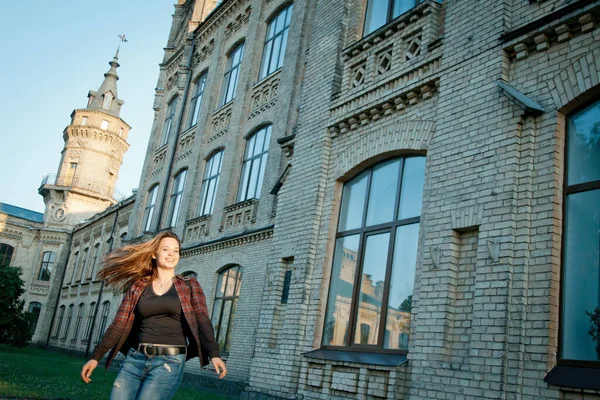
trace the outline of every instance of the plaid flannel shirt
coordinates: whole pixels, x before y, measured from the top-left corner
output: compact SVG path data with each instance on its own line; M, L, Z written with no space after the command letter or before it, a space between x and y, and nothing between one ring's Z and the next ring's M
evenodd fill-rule
M209 358L220 357L218 344L215 340L213 327L209 317L204 293L198 281L194 278L185 278L177 275L174 284L180 300L185 320L189 329L185 329L190 333L187 338L187 360L199 356L201 367L209 364ZM113 320L102 340L95 348L91 358L98 361L110 350L106 363L106 369L110 366L118 351L126 354L131 346L131 335L135 336L135 332L131 332L135 318L134 311L138 301L147 285L152 281L148 277L139 280L127 291ZM189 281L189 285L185 281Z

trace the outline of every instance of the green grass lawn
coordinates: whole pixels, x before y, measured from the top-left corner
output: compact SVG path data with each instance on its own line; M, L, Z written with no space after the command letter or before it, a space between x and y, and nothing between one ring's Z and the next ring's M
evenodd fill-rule
M84 358L33 348L14 349L0 344L0 396L21 396L88 400L97 399L108 399L117 372L110 370L105 372L103 365L99 365L94 371L91 377L92 382L85 384L80 377L81 368L85 362ZM199 399L227 400L231 397L199 392L182 386L175 397L176 400Z

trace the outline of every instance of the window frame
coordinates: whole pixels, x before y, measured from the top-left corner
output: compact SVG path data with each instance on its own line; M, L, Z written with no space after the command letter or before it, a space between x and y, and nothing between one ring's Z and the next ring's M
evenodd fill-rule
M77 282L82 282L85 278L85 270L87 265L89 254L89 246L84 248L83 253L83 259L81 267L78 272L78 277L76 281Z
M80 257L80 251L78 250L76 251L75 251L73 255L75 258L73 262L73 270L71 271L71 275L70 284L74 283L74 281L77 271L79 263Z
M168 102L167 107L165 114L165 119L163 123L162 135L160 140L159 147L161 147L167 144L171 135L171 132L173 128L173 120L174 120L179 96L176 95Z
M262 80L282 68L284 60L285 52L287 45L289 30L291 23L291 15L293 11L293 3L283 8L274 16L268 21L267 26L260 67L259 72L259 80ZM277 53L277 61L274 69L272 71L271 68L272 62L275 49L273 45L278 37L282 37ZM283 15L283 27L280 31L276 31L278 19ZM269 37L272 25L273 35ZM265 57L268 48L269 55ZM282 57L282 48L284 54Z
M173 181L171 189L171 195L169 201L169 209L167 223L168 221L168 228L175 227L181 213L181 205L186 182L188 169L185 168L181 170L173 177ZM183 181L180 180L183 175Z
M194 90L193 95L190 102L190 106L189 110L190 112L187 124L187 130L197 125L206 85L207 76L207 72L203 72L194 82Z
M72 338L71 337L71 341L77 341L79 334L80 329L82 320L83 318L83 313L85 304L84 303L80 303L78 307L78 313L76 318L75 325Z
M33 316L32 321L31 319L30 327L29 331L31 335L32 338L37 328L37 325L39 321L39 316L41 312L42 304L42 303L35 301L31 301L29 304L28 308L28 312L32 314Z
M144 212L142 224L143 232L150 232L152 224L152 219L154 216L154 211L156 204L157 197L159 184L155 184L148 190L148 194L146 200L146 205L144 209Z
M339 223L341 218L343 194L340 198L340 205L336 222L336 233L334 239L334 252L337 245L338 239L358 235L358 248L356 256L356 264L350 304L348 323L343 345L329 345L323 344L329 307L329 299L334 279L334 262L333 257L330 265L329 280L325 308L323 316L323 328L321 333L320 348L326 350L335 350L406 355L409 348L391 349L385 349L385 336L389 303L390 284L392 276L393 259L396 242L396 233L399 227L420 224L423 212L422 208L419 216L399 219L401 197L403 185L403 177L406 160L413 157L423 158L426 163L426 156L419 154L408 154L386 159L365 168L356 174L342 185L342 193L345 186L355 178L368 171L362 215L361 227L339 231ZM355 338L358 321L359 302L361 291L361 284L364 267L364 257L367 244L367 237L389 233L384 285L381 301L381 309L377 325L379 330L376 334L377 339L376 344L369 344L355 343ZM371 186L374 171L380 165L394 160L400 160L398 175L398 183L394 199L394 207L392 221L366 226ZM417 244L417 255L419 249Z
M222 269L218 272L217 281L210 319L214 327L215 339L218 343L220 331L223 326L223 315L227 302L231 302L231 304L225 337L224 344L221 349L221 353L227 355L231 349L231 345L230 341L233 333L233 326L232 324L235 320L235 315L232 317L231 311L235 305L237 310L237 303L239 301L243 276L243 268L239 265L231 265ZM227 283L229 279L229 271L233 270L237 270L233 291L233 295L230 296L226 295L227 289ZM224 292L222 296L218 296L219 290L219 283L222 283L221 279L226 273L227 275ZM218 310L218 321L213 321L215 311L215 305L219 300L221 301L220 306L220 310Z
M66 306L64 304L59 307L59 312L56 318L56 323L54 327L54 332L52 336L53 339L58 339L60 335L65 311L66 310Z
M45 251L42 255L42 260L39 271L37 280L44 281L50 281L52 274L53 267L56 258L56 254L52 251ZM45 272L48 276L47 279L42 279ZM45 258L48 253L48 259Z
M600 359L595 361L575 359L563 358L563 352L564 348L563 341L563 331L565 308L563 300L565 290L566 278L566 273L565 250L567 243L566 238L567 202L568 196L576 194L600 190L600 179L586 182L568 185L569 163L569 121L572 116L583 110L596 104L600 104L600 96L595 98L572 110L566 115L564 115L564 160L563 186L562 219L560 269L559 304L559 312L558 335L556 358L557 367L568 367L600 369Z
M367 33L366 31L367 27L367 14L374 0L367 0L365 4L365 9L363 15L363 23L362 36L363 38L367 36L393 21L395 19L412 9L424 1L425 0L412 0L414 3L412 7L405 11L401 14L394 16L394 12L395 0L384 0L387 1L386 22L374 29Z
M89 280L93 280L98 262L98 261L101 257L100 258L100 253L101 243L99 242L94 245L93 250L94 251L92 260L89 273L88 272L87 279Z
M91 330L96 306L96 302L91 302L90 305L86 323L86 326L84 334L82 341L83 342L88 343L91 338L91 334L92 334Z
M260 199L261 191L264 181L264 177L266 170L266 165L268 161L269 143L271 139L272 129L272 125L264 125L258 129L246 139L246 146L240 174L240 178L238 187L237 202L241 202L253 199ZM250 184L252 180L252 175L253 171L252 167L255 160L259 160L258 169L258 173L254 189L254 193L250 196ZM256 137L264 131L263 144L263 149L256 155ZM252 146L251 155L249 155L249 148L253 139ZM265 156L264 163L262 159L263 155ZM245 172L248 167L248 173Z
M205 163L205 169L203 179L201 184L200 197L197 214L199 216L212 215L216 199L216 195L218 188L223 161L224 150L222 149L212 153L212 154ZM214 189L212 193L212 197L210 200L210 209L206 210L206 203L209 193L208 189L214 180ZM216 156L220 156L216 173L211 175L209 175L213 169Z
M107 326L108 315L110 310L110 301L107 300L102 303L103 307L99 325L98 326L98 331L96 337L96 342L100 342L100 341L104 335L105 332L108 327Z
M67 315L65 328L61 338L62 342L67 340L69 330L73 315L74 305L73 303L69 305Z
M10 266L11 261L14 254L14 247L6 243L0 243L0 264L6 263L7 266Z
M245 42L243 41L237 45L228 53L226 65L221 88L221 92L219 98L219 107L221 107L235 99L237 92L237 85L239 81L239 74L244 53ZM233 90L229 98L229 94L232 81L232 75L235 71L235 78L233 84ZM233 64L235 57L239 50L239 61L234 66Z

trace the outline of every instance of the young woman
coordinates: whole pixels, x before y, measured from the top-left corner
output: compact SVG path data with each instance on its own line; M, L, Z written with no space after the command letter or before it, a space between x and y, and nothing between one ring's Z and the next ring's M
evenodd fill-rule
M95 347L92 357L83 367L81 374L83 381L89 384L91 374L105 353L110 350L106 363L107 369L119 351L126 356L111 392L111 400L142 399L171 399L178 388L183 375L185 361L199 356L201 366L207 365L210 358L219 378L223 378L227 372L224 362L219 358L219 349L214 337L214 332L209 318L204 294L196 278L187 279L175 274L175 268L180 258L180 242L177 236L169 232L162 232L148 242L127 246L108 255L98 276L105 280L106 284L126 291L116 316L99 344Z

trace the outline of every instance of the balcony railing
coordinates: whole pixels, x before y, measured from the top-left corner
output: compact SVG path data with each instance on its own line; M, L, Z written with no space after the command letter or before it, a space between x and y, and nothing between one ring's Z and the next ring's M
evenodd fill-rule
M44 176L41 182L40 187L47 184L49 185L64 186L78 188L94 192L104 196L111 197L118 201L125 199L125 194L118 190L113 185L109 185L102 181L78 177L77 176L71 177L61 177L56 174L49 174Z

